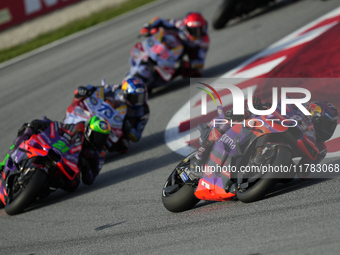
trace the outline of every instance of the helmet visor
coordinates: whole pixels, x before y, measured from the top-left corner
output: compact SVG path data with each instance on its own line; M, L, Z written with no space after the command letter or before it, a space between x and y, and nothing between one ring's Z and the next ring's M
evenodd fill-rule
M145 94L128 94L127 97L128 102L129 102L133 105L143 105L145 101Z
M106 143L108 139L109 135L110 134L105 134L93 131L94 130L88 129L91 130L89 136L89 141L91 144L97 148L102 148Z
M202 28L200 27L191 27L187 26L187 30L191 36L198 37L202 35Z

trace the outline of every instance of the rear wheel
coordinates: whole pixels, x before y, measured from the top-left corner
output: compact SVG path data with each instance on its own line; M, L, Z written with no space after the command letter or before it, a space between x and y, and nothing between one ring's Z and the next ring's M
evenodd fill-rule
M242 182L238 183L239 187L236 191L237 198L241 201L247 203L254 202L260 200L269 192L273 189L280 179L277 178L278 175L274 172L274 173L271 172L264 175L262 175L259 173L252 176L248 176L248 178L244 178ZM287 162L291 162L292 155L290 150L286 147L282 146L278 146L276 149L276 156L272 162L268 162L272 167L279 166L286 166Z
M213 19L212 24L213 22L213 27L216 29L220 29L224 27L227 22L233 17L235 11L236 3L237 5L237 0L224 0L224 2L222 4L215 13Z
M12 215L18 214L22 212L29 204L29 203L33 201L45 185L47 178L47 174L41 170L38 169L31 173L33 174L29 178L25 178L25 180L21 183L20 179L21 175L14 177L13 185L8 192L9 198L8 202L5 206L5 210L7 214Z
M177 169L181 168L185 168L190 166L190 160L195 156L196 151L189 155L183 160L181 162L176 168L170 175L165 183L163 187L162 194L162 200L164 207L168 210L172 212L180 212L191 209L193 207L200 201L194 194L196 189L196 186L189 185L184 183L177 170Z

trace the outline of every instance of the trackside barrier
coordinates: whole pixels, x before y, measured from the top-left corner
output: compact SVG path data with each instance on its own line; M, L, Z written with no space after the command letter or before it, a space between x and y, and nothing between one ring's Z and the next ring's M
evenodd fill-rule
M82 0L4 0L0 2L0 31L15 25L50 12L55 10Z

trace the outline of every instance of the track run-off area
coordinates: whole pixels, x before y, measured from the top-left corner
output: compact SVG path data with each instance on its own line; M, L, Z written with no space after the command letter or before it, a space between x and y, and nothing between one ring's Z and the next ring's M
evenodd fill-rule
M161 201L161 191L166 178L183 157L177 153L183 144L170 149L168 144L179 140L175 133L181 135L188 131L179 132L179 125L189 119L189 107L187 112L180 109L190 100L189 79L178 79L167 86L156 90L154 95L149 101L151 115L140 142L132 145L127 154L110 153L101 172L92 186L81 185L73 194L58 190L47 198L34 204L24 213L11 217L0 209L0 254L211 254L338 254L340 248L339 211L340 194L339 179L327 179L295 180L287 185L280 184L263 200L248 205L238 201L216 202L201 202L190 211L174 214L164 208ZM129 69L128 60L130 50L137 41L138 32L142 25L155 16L167 18L180 18L190 11L200 11L210 23L219 2L202 0L170 0L157 2L75 35L19 59L0 65L1 144L0 153L4 156L15 137L18 129L22 124L45 115L53 120L62 120L67 107L72 100L74 90L77 86L90 84L99 85L102 78L111 83L119 83ZM340 2L336 0L328 1L308 0L295 2L288 0L283 0L272 6L235 22L229 26L217 31L209 28L211 43L206 62L204 77L254 77L263 74L269 75L279 67L283 78L292 75L296 77L339 77L336 59L339 29L337 21L326 23L327 18L335 18ZM339 93L333 89L323 91L334 99ZM322 163L340 163L337 157L329 157ZM167 135L165 129L174 134Z

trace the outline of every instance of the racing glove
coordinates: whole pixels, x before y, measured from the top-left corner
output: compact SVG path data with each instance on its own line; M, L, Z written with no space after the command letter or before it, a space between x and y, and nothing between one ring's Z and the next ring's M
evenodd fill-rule
M157 32L158 29L154 27L151 26L153 25L155 21L159 19L160 18L156 16L147 23L144 24L142 29L140 31L140 35L142 36L146 36L146 37L151 35Z
M148 26L146 26L141 29L139 34L142 36L145 36L146 37L150 35L150 27Z
M33 132L37 134L40 133L46 129L50 124L51 120L50 120L45 117L43 120L36 119L32 121L31 122L31 123L27 125L27 128L30 128ZM23 132L21 130L22 129L25 124L19 129L18 133L18 135L20 131L21 131L23 135Z
M75 98L78 98L87 97L91 96L96 89L95 87L90 88L86 88L86 87L81 86L77 88L75 92Z
M151 28L149 24L148 26L143 27L140 31L140 34L138 35L147 37L154 34L159 30L156 28Z

